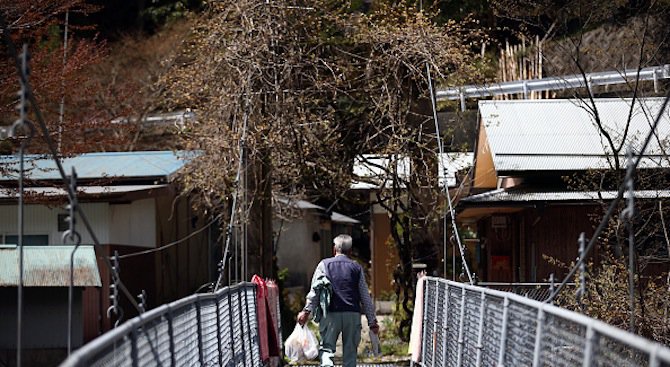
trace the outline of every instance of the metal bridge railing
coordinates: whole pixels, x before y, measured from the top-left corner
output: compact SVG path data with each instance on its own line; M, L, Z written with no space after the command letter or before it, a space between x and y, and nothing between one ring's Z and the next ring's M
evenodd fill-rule
M670 349L659 344L577 313L515 294L454 282L439 278L426 277L424 291L422 344L420 365L425 366L649 366L657 367L670 366Z
M213 366L242 365L246 367L262 366L259 342L256 299L256 285L252 283L241 283L234 286L221 289L214 293L196 294L156 308L146 312L130 320L83 346L62 363L61 367L92 366Z

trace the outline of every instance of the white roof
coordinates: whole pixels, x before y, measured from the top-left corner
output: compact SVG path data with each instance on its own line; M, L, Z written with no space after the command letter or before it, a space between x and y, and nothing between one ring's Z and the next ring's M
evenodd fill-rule
M384 155L364 154L357 157L354 162L353 173L355 178L351 185L351 189L375 189L381 187L388 187L391 183L392 175L395 170L401 179L407 179L411 172L411 164L409 158L396 155ZM456 173L471 166L472 166L474 154L469 152L448 152L438 156L438 163L439 185L442 186L446 180L449 187L453 187L457 184Z
M558 99L547 100L479 101L479 110L497 171L532 171L606 169L612 167L607 157L611 157L612 150L603 134L598 130L588 101ZM624 148L620 151L622 168L625 164L625 155L628 145L632 143L637 152L640 148L661 108L663 98L637 99L632 112ZM631 107L632 99L611 98L613 99L596 99L595 104L604 128L618 147L622 142ZM670 129L670 110L665 108L656 131L658 139L652 139L645 152L645 157L640 164L640 168L670 167L670 162L662 156L668 148Z

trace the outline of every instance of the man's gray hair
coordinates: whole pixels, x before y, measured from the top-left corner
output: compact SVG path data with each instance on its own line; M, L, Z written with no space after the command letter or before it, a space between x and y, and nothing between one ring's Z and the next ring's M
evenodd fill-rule
M345 234L341 234L336 237L335 237L333 241L336 254L337 253L344 253L349 251L352 247L352 237L349 235Z

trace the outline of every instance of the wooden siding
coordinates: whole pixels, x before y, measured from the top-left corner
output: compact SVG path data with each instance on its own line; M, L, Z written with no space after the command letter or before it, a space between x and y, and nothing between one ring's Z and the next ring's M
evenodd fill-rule
M502 212L479 220L479 233L482 246L481 268L486 270L486 274L480 274L482 279L489 281L514 282L538 282L547 281L553 272L558 280L567 270L549 262L549 257L567 265L578 257L578 238L581 232L585 232L588 239L593 233L593 225L588 215L599 212L599 207L592 205L554 205L536 208L527 208L517 213L508 213ZM592 256L598 256L596 251Z

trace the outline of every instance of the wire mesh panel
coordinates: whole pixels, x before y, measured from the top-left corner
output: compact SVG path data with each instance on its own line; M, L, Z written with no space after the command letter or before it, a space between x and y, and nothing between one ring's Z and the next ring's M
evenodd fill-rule
M200 301L200 335L202 347L202 353L204 358L203 363L206 366L215 366L220 364L219 357L217 310L216 300L213 298L208 298Z
M548 366L569 366L582 365L583 361L583 353L585 342L586 327L576 322L552 315L547 315L541 339L541 354L540 359Z
M510 302L508 309L508 321L506 337L504 365L513 366L530 366L533 362L533 356L537 326L537 309L526 305L515 302Z
M123 324L82 347L63 362L64 366L227 366L261 367L258 320L257 321L256 285L251 283L242 283L237 285L220 290L215 293L194 295L151 310ZM278 296L270 300L270 306L279 314Z
M188 304L179 309L175 310L175 314L173 318L173 322L175 353L175 361L178 366L193 366L200 365L199 352L198 317L195 304Z
M95 367L122 366L132 366L131 347L130 336L125 336L120 340L111 342L97 354L92 356L91 357L92 362L84 365Z
M228 301L229 290L227 288L218 300L219 304L218 312L219 316L219 327L221 338L219 341L222 356L221 359L221 366L227 366L233 363L234 358L233 351L233 342L230 309Z
M137 354L136 358L139 366L164 366L170 364L171 359L169 325L165 316L163 315L145 324L135 332L134 336L136 345Z
M420 366L631 366L670 366L670 349L664 346L577 313L511 293L458 283L434 277L426 277L424 284L424 294L423 335Z
M260 341L258 321L256 305L256 287L248 287L245 289L246 303L246 319L248 324L247 327L248 332L247 333L249 340L249 347L250 353L247 353L248 358L248 362L247 366L261 366Z
M504 300L499 297L492 296L486 298L486 307L484 311L484 331L482 338L482 347L481 356L482 366L492 366L497 365L501 341L502 330L503 308Z
M591 358L592 365L597 366L619 366L623 367L632 366L640 366L649 365L649 355L640 351L617 340L604 336L596 336L594 342L593 355Z
M446 287L446 296L448 299L448 309L451 315L448 320L447 329L445 335L446 336L447 354L445 361L446 365L457 365L459 357L459 346L458 342L461 323L460 322L460 316L464 306L461 288L453 287Z
M243 313L241 309L241 301L240 292L237 288L230 293L230 304L233 345L234 361L233 366L244 366L245 360L245 352L244 333L242 327L242 323Z
M429 366L434 366L434 356L433 345L435 329L435 321L438 316L435 311L435 307L438 297L434 296L430 296L430 294L427 290L424 294L425 300L424 299L423 322L423 344L422 348L424 365ZM438 282L435 280L428 279L425 283L426 290L433 289L438 286ZM436 292L431 294L436 295Z
M484 331L482 321L483 310L482 304L485 299L481 297L481 293L470 290L466 290L465 297L465 303L463 329L463 338L462 365L469 366L474 366L477 362L478 346L481 333L483 338Z

